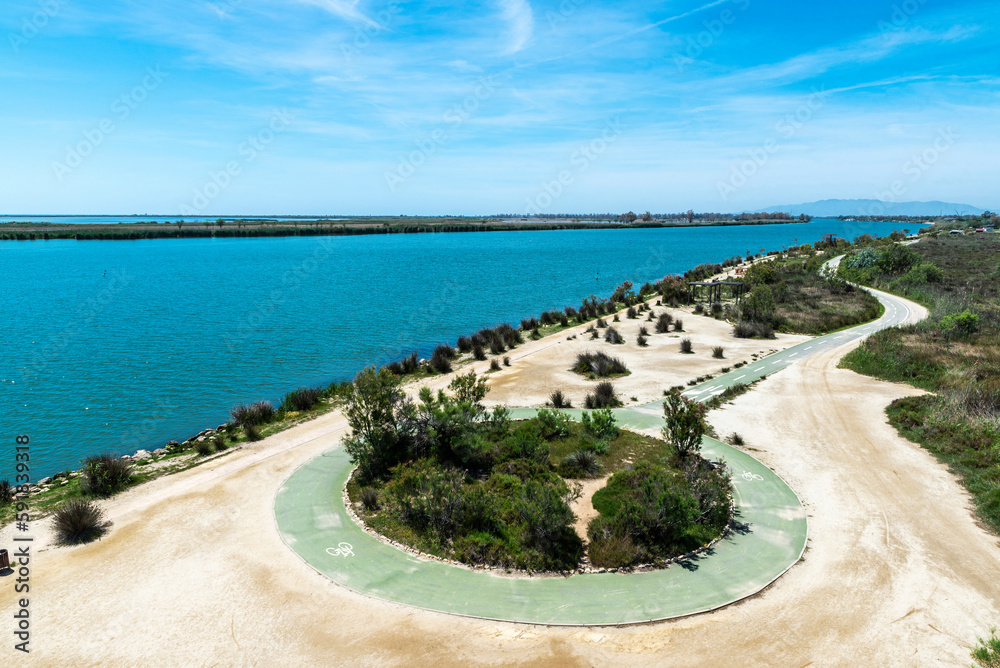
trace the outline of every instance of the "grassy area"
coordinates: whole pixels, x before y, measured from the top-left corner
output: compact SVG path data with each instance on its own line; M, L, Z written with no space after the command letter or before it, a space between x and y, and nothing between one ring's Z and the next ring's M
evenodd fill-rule
M735 323L734 332L738 337L769 336L770 331L816 335L821 335L873 320L880 316L883 308L875 297L840 278L820 275L821 265L838 251L836 247L826 252L819 252L809 247L801 247L783 254L770 262L754 264L741 279L750 288L737 304L731 304L725 314ZM717 316L719 309L713 310Z
M886 380L906 382L935 393L927 396L897 400L887 410L891 422L903 435L925 447L957 473L974 497L978 516L995 531L1000 532L1000 235L936 235L933 229L917 244L903 248L880 246L858 249L842 262L843 274L923 303L931 308L930 318L919 324L879 331L842 359L841 366Z

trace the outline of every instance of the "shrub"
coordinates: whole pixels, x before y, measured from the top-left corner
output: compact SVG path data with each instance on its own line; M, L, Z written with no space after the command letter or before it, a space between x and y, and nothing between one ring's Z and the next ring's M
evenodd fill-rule
M10 504L14 501L14 491L8 479L2 479L0 482L0 507Z
M638 311L633 307L629 307L626 313L627 319L638 319Z
M730 443L735 446L742 446L746 443L743 438L739 433L733 432L729 438Z
M243 428L247 439L248 440L253 442L260 441L263 437L258 427L255 425L249 424L251 425L247 425Z
M622 405L622 403L617 396L612 383L605 381L601 381L595 388L594 392L586 395L585 400L585 407L588 409L593 409L615 407Z
M497 371L501 370L501 366L499 362L495 357L491 361L490 366L490 370L493 371Z
M540 333L539 329L536 328L531 331L530 338L533 340L537 340L543 337Z
M268 423L274 418L276 411L273 405L269 401L263 400L247 404L239 404L230 411L234 423L239 426L245 428L250 425L256 426Z
M720 301L713 302L711 307L713 316L718 317L722 315L723 310L723 306Z
M561 411L543 408L538 410L536 420L540 428L542 437L547 440L559 438L564 438L569 435L570 431L569 425L570 421L569 415Z
M620 322L620 318L618 314L616 313L613 317L613 322Z
M712 357L716 359L724 359L724 348L721 346L716 346L712 348Z
M101 509L94 501L85 499L74 499L60 506L55 512L53 518L53 524L57 537L60 542L71 544L87 542L96 538L103 534L110 525Z
M227 442L226 435L223 433L217 433L213 440L213 444L216 451L223 451L229 448Z
M510 367L511 365L511 361L509 356L504 356L503 361L504 366Z
M774 330L769 324L764 323L741 320L734 325L733 332L734 337L739 338L774 338Z
M82 477L82 484L86 492L95 496L108 497L124 489L131 483L133 476L133 467L127 460L119 459L108 453L103 453L98 455L88 457L83 461Z
M690 338L684 337L680 342L680 352L686 354L693 354L693 349L692 342Z
M624 344L625 342L624 338L621 335L614 327L609 327L606 332L604 338L605 341L612 344Z
M597 328L605 328L608 326L606 321L602 318L598 318L596 324Z
M668 332L673 321L673 317L668 313L661 313L656 321L655 329L657 333L664 333Z
M430 368L439 373L445 374L452 371L451 358L448 353L442 352L440 345L435 351L428 362Z
M529 331L533 330L538 329L541 324L537 318L531 317L532 318L522 319L519 327L524 331Z
M591 542L588 547L587 554L592 565L598 568L617 568L627 566L641 560L643 553L627 535L623 536L610 534L606 536L600 535L592 535L588 533Z
M391 468L403 461L408 443L408 434L404 433L403 417L409 412L410 404L400 386L399 378L388 372L368 367L357 374L344 407L344 413L353 433L343 441L352 463L358 466L358 480L363 483L386 476Z
M944 316L939 323L939 327L946 339L968 338L978 330L979 316L966 309L961 313Z
M598 476L601 470L601 465L596 454L588 450L579 450L571 453L564 458L560 467L562 475L567 478L592 478Z
M473 348L473 356L476 360L480 361L484 361L487 357L484 348L480 345L475 345Z
M971 649L971 656L975 662L976 668L1000 668L1000 637L998 637L996 628L990 628L990 637L984 639L977 636L977 645Z
M447 344L441 344L436 347L433 354L436 355L440 355L448 359L454 359L457 355L456 349Z
M323 397L323 389L319 387L313 387L311 388L300 388L287 393L284 398L281 405L281 410L286 412L299 411L308 411L317 405Z
M569 318L577 318L579 314L573 307L568 306L564 308L564 314Z
M647 327L643 326L640 326L639 331L638 330L639 335L645 337L649 336L649 332Z
M377 510L379 506L379 495L377 490L372 487L365 487L361 489L360 498L365 509L371 512Z
M591 334L590 338L591 340L595 340L600 338L599 332L595 329L596 330L591 330Z
M704 406L685 397L678 390L673 390L667 396L663 404L665 425L662 431L663 437L675 447L682 458L700 450L702 437L708 429L705 419L706 410Z
M571 401L566 398L562 391L557 389L551 393L550 398L551 405L555 408L571 408L572 406Z
M466 336L460 336L457 341L457 345L458 349L461 353L467 353L472 351L473 346L472 342L470 338Z
M207 439L205 440L199 440L195 442L194 449L199 456L207 456L213 454L215 451L215 447L213 441Z
M495 337L490 340L489 346L491 354L497 355L506 351L505 341L499 337ZM536 328L532 333L533 338L538 338L538 331Z
M673 322L673 328L675 332L683 332L684 330L683 324L683 320L678 318Z
M648 342L647 337L641 334L637 335L637 342L638 346L643 347L648 347Z
M700 314L704 313L704 307L701 303L697 303L692 311L696 314Z
M601 352L585 352L577 355L577 360L572 370L583 375L593 375L599 377L605 377L613 375L627 374L629 371L625 364L619 359Z
M583 426L584 432L600 440L612 440L618 436L619 432L614 414L609 408L601 408L590 413L584 412L581 416L581 421Z

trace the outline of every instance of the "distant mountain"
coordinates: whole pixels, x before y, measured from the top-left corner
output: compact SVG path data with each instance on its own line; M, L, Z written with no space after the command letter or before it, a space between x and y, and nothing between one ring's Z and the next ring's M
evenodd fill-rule
M936 201L926 202L890 202L871 199L828 199L819 201L801 204L774 206L761 210L767 213L785 212L796 216L803 213L813 217L861 216L868 215L898 215L921 216L954 215L977 215L983 212L983 208L969 205Z

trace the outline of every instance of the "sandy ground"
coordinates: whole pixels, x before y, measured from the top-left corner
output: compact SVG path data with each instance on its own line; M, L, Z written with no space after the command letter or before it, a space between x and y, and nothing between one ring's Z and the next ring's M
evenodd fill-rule
M915 393L908 387L879 382L834 368L842 349L783 370L711 417L720 433L741 432L754 453L783 476L800 495L810 514L810 544L803 561L760 595L721 610L676 621L624 628L557 628L482 621L417 610L357 595L318 575L282 543L271 514L276 490L296 467L335 444L345 428L338 415L325 416L203 467L144 485L106 504L116 525L102 541L86 546L42 548L31 560L32 651L28 658L12 649L13 577L0 582L0 616L9 624L1 656L16 665L78 666L319 665L751 665L968 665L967 645L1000 619L1000 549L997 538L978 527L971 514L969 497L951 475L921 448L900 438L886 422L882 408L894 398ZM525 359L519 371L526 383L534 382ZM543 340L530 345L543 349L553 342Z
M625 344L610 344L603 340L605 329L597 329L602 338L593 341L585 331L590 324L577 326L514 351L511 355L512 366L490 379L491 390L484 403L514 406L543 406L554 390L561 389L575 407L583 407L585 397L597 383L570 370L578 354L588 352L604 352L622 360L632 373L612 380L619 396L626 405L647 403L663 396L663 391L707 374L719 375L721 369L741 361L750 362L755 354L761 356L809 340L809 336L778 334L774 340L737 339L732 336L732 324L702 315L695 315L688 309L673 309L653 306L655 315L665 312L683 320L684 332L655 333L655 323L646 320L646 314L635 320L627 319L623 311L617 324L608 316L605 321L620 332L625 339ZM636 341L641 326L649 329L648 345L640 348ZM680 353L681 338L691 338L693 354ZM724 347L724 359L712 358L713 346ZM530 364L516 363L525 355L530 355Z
M596 517L598 513L592 503L593 496L596 492L605 487L610 476L605 476L601 478L576 481L580 484L580 497L570 504L571 509L576 517L573 529L586 543L587 539L587 529L591 520Z

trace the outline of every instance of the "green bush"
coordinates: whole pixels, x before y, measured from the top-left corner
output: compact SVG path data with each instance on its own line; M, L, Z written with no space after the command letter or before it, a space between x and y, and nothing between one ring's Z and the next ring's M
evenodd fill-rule
M977 668L1000 668L1000 637L998 637L996 628L991 628L989 637L985 639L977 637L977 645L971 649L971 655Z
M98 455L87 457L83 463L81 484L85 492L95 496L108 497L126 488L131 484L133 477L133 466L126 460L115 457L109 453L103 453Z
M604 408L587 412L583 412L581 416L581 422L583 426L584 432L598 439L605 440L610 440L616 438L619 432L615 415L609 408Z
M11 486L9 481L7 478L0 480L0 507L12 504L15 498L14 490Z
M300 388L286 394L281 404L280 409L285 412L300 411L308 411L315 407L321 400L323 396L323 389L318 387Z
M698 452L701 447L702 436L707 432L708 428L705 418L706 412L705 407L701 404L690 400L675 389L668 394L663 404L665 425L662 431L663 437L675 447L682 458Z
M570 434L570 419L568 414L558 410L552 410L543 408L538 410L536 418L541 430L542 437L547 440L558 439L564 438Z
M938 326L944 336L948 339L955 339L968 338L978 330L979 326L979 316L966 309L958 314L948 315L941 319Z
M561 464L560 469L561 474L567 478L593 478L599 476L601 469L601 465L596 453L589 450L579 450L571 453L564 458Z

